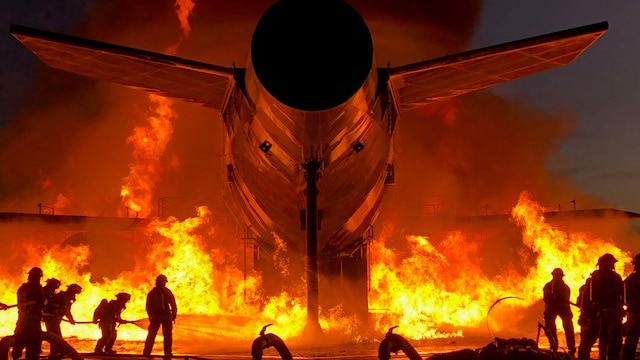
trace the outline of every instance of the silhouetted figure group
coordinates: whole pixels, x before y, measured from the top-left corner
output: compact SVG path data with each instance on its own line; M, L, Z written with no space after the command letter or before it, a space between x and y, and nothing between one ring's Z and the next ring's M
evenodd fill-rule
M633 360L640 336L640 253L633 258L634 272L624 280L615 270L616 258L611 254L607 253L598 258L596 269L580 288L576 303L570 303L570 290L563 280L564 272L559 268L554 269L552 273L553 279L543 287L543 293L545 326L557 340L557 330L555 324L556 316L562 319L569 354L573 357L576 352L571 310L570 305L574 305L580 308L578 323L580 327L580 342L577 352L578 360L589 360L592 347L598 341L599 360L620 360ZM552 342L552 351L557 351L557 343ZM623 332L623 320L626 313L627 321Z
M143 353L144 356L150 356L158 330L162 326L164 342L164 354L166 357L173 356L172 351L172 334L173 324L177 317L177 306L174 295L166 286L168 280L166 276L161 274L156 277L156 285L148 294L146 300L146 309L149 319L148 335L145 342ZM118 293L115 300L108 301L103 299L94 312L93 322L99 324L103 336L97 342L94 352L98 354L112 354L116 353L113 347L117 338L117 325L129 322L122 319L121 314L132 297L127 293Z
M69 284L67 291L55 292L61 285L60 280L53 278L47 279L45 287L40 284L44 272L38 267L33 267L28 272L27 282L22 284L17 291L18 318L14 334L14 343L11 357L16 360L20 358L24 351L26 360L38 359L41 353L42 333L41 321L45 322L47 331L61 337L60 323L65 316L71 323L75 323L71 314L71 306L75 301L76 297L83 289L77 284ZM62 357L62 349L54 341L51 345L51 358L57 358ZM0 309L5 310L10 307L2 304Z
M14 343L11 355L14 360L20 359L25 351L25 360L38 360L42 351L43 332L41 322L45 323L47 332L62 337L60 325L64 318L70 323L75 325L76 321L71 312L71 306L76 300L76 296L82 292L82 287L77 284L70 284L65 291L56 291L61 287L61 282L54 278L47 279L45 286L40 285L44 272L38 267L34 267L29 270L27 281L18 288L17 295L18 318L14 334ZM149 330L142 355L150 356L158 330L162 326L164 341L164 356L172 356L172 331L177 315L177 307L174 295L166 286L168 280L165 275L159 275L156 279L156 286L148 293L146 301L146 310L149 317ZM122 292L115 295L115 300L108 301L104 298L95 310L92 322L99 325L102 335L95 347L95 354L112 354L116 353L113 347L117 338L117 325L130 322L122 319L121 315L131 297L129 293ZM49 339L51 354L49 358L63 358L63 350L60 345ZM0 310L6 310L17 305L9 306L0 302Z

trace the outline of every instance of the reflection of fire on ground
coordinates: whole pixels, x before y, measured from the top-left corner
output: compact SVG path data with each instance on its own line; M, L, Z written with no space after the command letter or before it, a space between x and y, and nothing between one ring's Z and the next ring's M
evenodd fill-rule
M132 320L145 318L144 301L157 273L165 273L178 301L180 315L175 331L189 333L190 337L234 341L251 340L264 323L275 323L278 334L286 339L301 335L305 322L305 298L284 292L274 297L261 297L261 274L250 272L246 278L242 270L241 245L229 246L216 239L215 222L207 208L200 207L195 216L181 221L174 218L145 220L134 230L126 232L125 238L105 229L88 233L108 237L109 249L100 248L105 240L70 236L66 244L61 242L68 233L41 230L10 244L14 260L21 263L2 274L0 301L14 304L16 290L30 266L40 265L47 277L59 277L65 285L78 282L84 290L72 308L76 320L91 320L94 308L102 298L109 298L121 291L132 293L132 299L123 315ZM483 269L493 259L480 255L482 244L472 241L461 231L450 231L437 246L424 236L407 236L408 252L390 247L385 234L372 242L369 308L379 310L371 313L372 325L379 334L394 325L400 325L398 332L411 339L464 338L466 334L472 337L488 328L496 336L507 334L535 337L536 321L541 320L541 287L549 280L552 268L562 267L566 274L565 279L574 294L594 267L597 258L607 251L619 259L617 270L622 273L631 256L610 241L591 237L585 233L561 230L549 224L543 217L543 208L534 202L526 192L512 211L512 219L521 231L521 245L516 263L529 266L523 271L507 266L493 276ZM326 331L342 335L346 341L358 338L353 318L341 314L338 309L323 309L320 322ZM63 334L81 339L95 339L99 337L97 325L63 325ZM130 324L119 327L119 339L144 340L145 330ZM0 320L0 331L3 335L12 334L17 314L9 309ZM91 247L100 252L112 263L102 266L111 269L111 274L95 266L101 262L92 257ZM487 321L487 310L499 298L516 295L518 299L496 305ZM15 222L3 225L5 233L26 228ZM91 273L92 269L110 276L100 278Z

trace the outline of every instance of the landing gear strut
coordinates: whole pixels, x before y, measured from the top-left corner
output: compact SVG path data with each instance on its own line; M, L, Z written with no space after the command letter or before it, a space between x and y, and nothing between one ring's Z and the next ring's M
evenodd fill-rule
M312 159L302 165L305 170L306 188L306 224L307 266L307 323L304 330L304 335L315 335L323 333L319 323L319 302L318 251L317 238L318 232L317 181L319 177L318 171L321 166L321 161L316 159Z

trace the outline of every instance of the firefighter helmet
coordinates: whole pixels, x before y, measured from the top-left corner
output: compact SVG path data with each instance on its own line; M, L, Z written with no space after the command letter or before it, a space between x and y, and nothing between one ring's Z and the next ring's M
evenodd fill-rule
M46 284L55 288L56 289L60 287L61 285L61 281L55 278L50 278L46 280Z
M614 264L618 261L613 255L609 253L605 253L605 254L601 256L598 260L598 265L603 264Z
M28 271L28 275L29 277L33 277L42 278L43 276L43 272L41 268L37 267L33 267Z
M122 292L117 294L115 296L117 300L127 302L131 299L131 295L127 293Z
M76 294L80 294L82 291L82 287L79 285L74 283L74 284L69 285L67 289L68 292Z
M35 280L40 281L40 279L42 279L43 274L41 269L38 267L32 267L27 274L27 279L29 279L35 281Z
M167 283L168 281L167 277L165 275L161 274L157 276L155 282L156 280L156 284L161 283Z
M560 276L560 277L564 276L564 273L562 269L560 268L556 268L550 273L554 276Z

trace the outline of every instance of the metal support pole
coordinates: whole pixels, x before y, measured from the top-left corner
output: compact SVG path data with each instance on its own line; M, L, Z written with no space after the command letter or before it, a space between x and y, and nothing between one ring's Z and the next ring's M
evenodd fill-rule
M318 260L318 251L317 238L318 232L317 185L317 181L319 177L318 171L321 164L317 159L312 159L303 165L305 170L306 186L306 223L307 265L307 323L304 331L305 335L313 335L322 333L319 321L319 280L318 271L319 267Z

